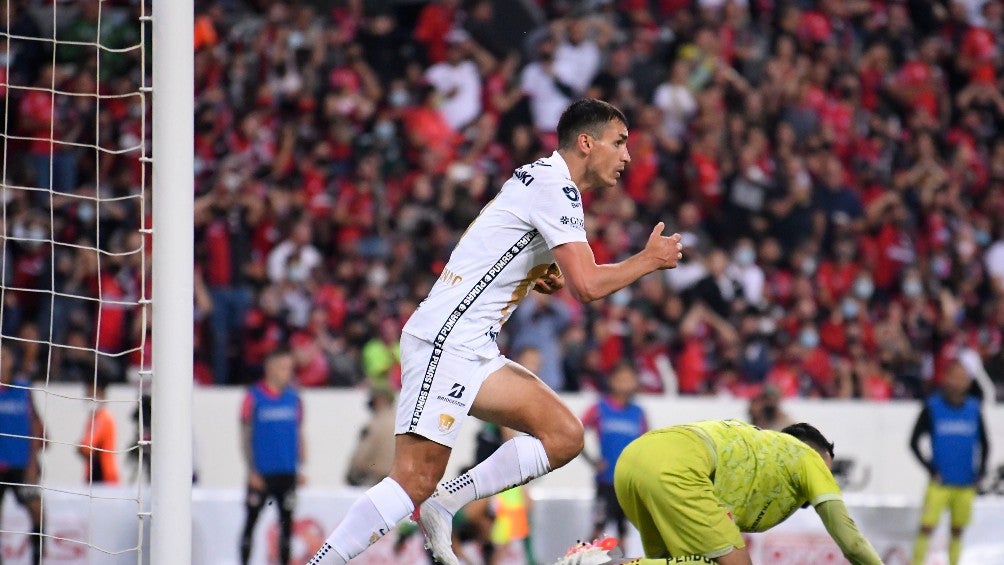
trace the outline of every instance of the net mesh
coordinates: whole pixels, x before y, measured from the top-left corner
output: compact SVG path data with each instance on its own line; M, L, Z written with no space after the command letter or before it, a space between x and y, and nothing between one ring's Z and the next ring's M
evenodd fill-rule
M32 563L40 553L46 563L142 563L149 515L145 493L148 483L150 235L149 198L150 1L81 0L67 1L0 0L0 94L3 104L0 224L3 236L0 267L0 487L5 493L0 530L0 557L5 564Z

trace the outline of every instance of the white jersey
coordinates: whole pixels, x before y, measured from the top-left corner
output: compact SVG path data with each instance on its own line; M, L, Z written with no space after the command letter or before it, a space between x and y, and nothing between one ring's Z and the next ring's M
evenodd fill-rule
M496 339L501 327L532 288L534 281L544 275L554 260L551 249L567 242L587 242L581 196L563 158L555 151L551 156L520 167L503 186L499 194L485 207L460 239L438 281L404 327L404 332L437 345L463 349L485 358L499 355Z

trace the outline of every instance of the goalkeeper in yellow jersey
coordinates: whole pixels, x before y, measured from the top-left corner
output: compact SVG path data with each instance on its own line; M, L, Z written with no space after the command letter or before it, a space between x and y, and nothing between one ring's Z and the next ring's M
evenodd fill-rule
M599 560L568 556L558 563L580 564L627 563L650 565L673 563L717 563L721 565L748 565L752 562L740 532L762 532L782 522L800 508L812 504L846 558L854 565L880 565L882 560L851 519L841 497L841 492L831 473L833 446L816 428L804 423L791 425L779 432L763 430L741 421L727 420L698 422L651 431L630 443L616 463L614 481L617 497L630 521L639 529L646 558L624 561Z

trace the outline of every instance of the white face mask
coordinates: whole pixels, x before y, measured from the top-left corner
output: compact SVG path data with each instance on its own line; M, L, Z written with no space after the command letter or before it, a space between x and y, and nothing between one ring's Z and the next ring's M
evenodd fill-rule
M88 202L80 204L77 208L77 216L79 220L85 223L90 223L94 219L95 213L95 209L94 205Z
M817 263L815 259L810 257L802 261L800 268L803 275L809 276L813 275L816 271L817 267Z
M856 318L858 314L859 310L858 302L851 298L847 298L842 301L841 306L841 312L844 318Z
M737 250L736 250L734 258L737 264L744 267L752 265L755 260L755 254L754 250L748 247L743 247Z
M862 277L856 280L853 286L853 292L856 297L863 300L869 300L874 292L874 285L870 278Z
M921 283L918 279L912 278L903 282L902 289L903 293L907 296L912 297L916 297L921 295L923 291L923 287Z
M807 328L802 330L799 334L799 342L803 347L810 348L815 348L819 342L819 338L818 334L815 330Z

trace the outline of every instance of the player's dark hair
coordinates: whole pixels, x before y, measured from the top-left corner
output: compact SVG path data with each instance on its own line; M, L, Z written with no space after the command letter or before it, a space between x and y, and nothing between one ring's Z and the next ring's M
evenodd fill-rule
M790 425L780 431L795 437L805 443L818 450L826 450L832 459L834 456L834 443L830 442L817 428L807 423L802 422Z
M596 138L601 137L603 130L610 121L617 120L627 125L627 120L623 112L614 106L604 101L590 98L584 98L573 103L562 113L557 126L559 148L565 149L574 146L579 133L586 133Z

